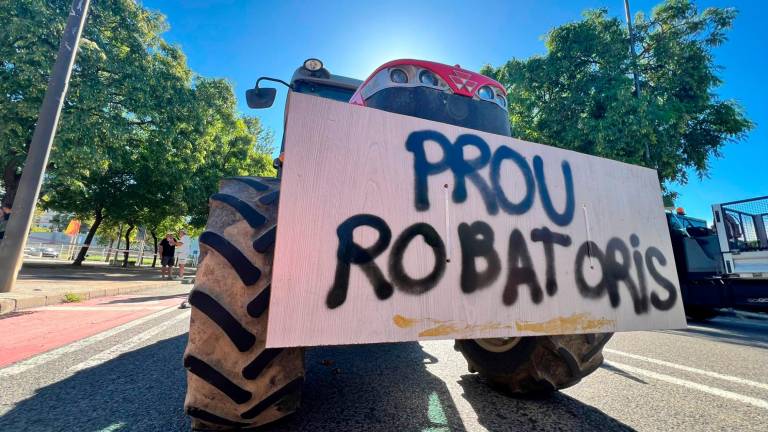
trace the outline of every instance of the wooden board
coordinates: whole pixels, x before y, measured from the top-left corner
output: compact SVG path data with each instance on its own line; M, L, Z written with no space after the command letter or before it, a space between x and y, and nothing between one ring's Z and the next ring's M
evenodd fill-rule
M685 319L657 176L653 170L511 138L294 93L290 96L285 139L286 154L280 202L267 341L267 347L326 345L419 340L622 331L685 327Z

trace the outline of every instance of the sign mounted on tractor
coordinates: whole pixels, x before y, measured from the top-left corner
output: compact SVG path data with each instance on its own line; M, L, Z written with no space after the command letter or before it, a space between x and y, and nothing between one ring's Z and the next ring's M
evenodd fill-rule
M656 172L649 169L489 133L298 94L291 94L285 134L286 149L280 204L267 344L275 347L404 341L439 338L483 338L685 327L671 246L666 227Z

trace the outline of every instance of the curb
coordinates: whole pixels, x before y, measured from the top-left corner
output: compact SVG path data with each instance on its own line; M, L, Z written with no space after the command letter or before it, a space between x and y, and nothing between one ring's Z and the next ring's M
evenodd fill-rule
M48 295L42 294L34 297L18 298L0 298L0 316L15 312L19 312L27 309L59 304L65 303L63 302L64 293L55 295ZM160 282L151 284L114 288L96 288L91 290L77 291L70 291L65 294L77 294L82 300L86 300L103 297L126 294L148 289L161 288L171 286L174 282Z
M16 299L0 298L0 315L2 315L13 312L16 310Z

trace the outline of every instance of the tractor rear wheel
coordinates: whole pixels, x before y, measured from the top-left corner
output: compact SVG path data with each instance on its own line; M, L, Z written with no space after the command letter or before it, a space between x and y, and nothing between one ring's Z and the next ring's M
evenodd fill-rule
M265 349L273 255L276 228L279 185L278 179L241 177L223 180L219 192L210 198L210 212L206 230L200 237L201 255L194 288L188 297L192 308L188 343L184 356L184 366L188 369L185 411L192 419L193 430L225 430L257 426L274 421L296 410L299 402L304 372L303 350L299 349Z
M478 372L490 386L502 391L518 395L539 396L574 385L598 368L603 362L602 349L613 333L585 334L467 340L456 340L455 346L466 358L470 372Z

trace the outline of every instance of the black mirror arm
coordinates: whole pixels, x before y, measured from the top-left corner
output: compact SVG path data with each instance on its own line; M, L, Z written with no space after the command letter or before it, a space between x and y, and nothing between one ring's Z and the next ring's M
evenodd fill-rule
M255 88L259 88L259 83L263 80L265 80L280 83L292 90L294 90L294 87L290 84L282 80L274 78L266 77L259 77L257 81L255 87Z

